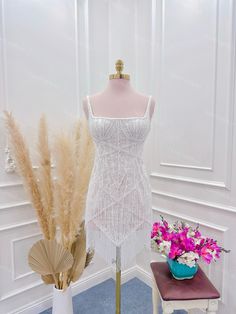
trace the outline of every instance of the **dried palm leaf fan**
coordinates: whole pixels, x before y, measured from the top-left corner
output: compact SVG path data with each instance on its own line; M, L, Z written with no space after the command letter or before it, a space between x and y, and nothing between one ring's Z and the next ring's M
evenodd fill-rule
M52 275L41 275L41 279L43 280L45 284L49 285L50 284L55 284L55 281ZM59 282L59 275L61 274L56 274L56 282Z
M61 245L54 240L43 239L36 242L32 247L29 252L28 259L29 266L36 272L42 275L52 275L54 279L55 284L57 288L60 288L56 274L69 270L72 266L74 260L72 254Z

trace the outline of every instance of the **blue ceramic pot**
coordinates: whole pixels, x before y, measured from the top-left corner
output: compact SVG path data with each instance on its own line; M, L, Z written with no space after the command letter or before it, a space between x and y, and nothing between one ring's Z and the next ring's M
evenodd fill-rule
M184 264L180 264L175 260L174 260L167 258L167 263L169 267L170 271L175 279L180 280L189 279L193 278L195 274L196 274L198 269L198 265L197 264L193 267L189 267L189 266Z

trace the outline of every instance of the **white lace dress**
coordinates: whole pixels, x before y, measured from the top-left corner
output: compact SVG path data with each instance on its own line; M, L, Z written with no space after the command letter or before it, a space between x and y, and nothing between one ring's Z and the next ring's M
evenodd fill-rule
M143 147L151 126L150 116L149 112L151 96L149 96L144 116L123 118L103 117L94 116L89 97L87 95L88 110L89 114L88 119L89 129L95 144L95 158L88 190L86 202L85 219L85 226L87 234L87 247L93 247L98 254L110 264L115 260L117 246L121 247L121 270L131 265L136 255L146 246L150 252L150 234L153 220L152 219L151 188L149 180L142 157Z

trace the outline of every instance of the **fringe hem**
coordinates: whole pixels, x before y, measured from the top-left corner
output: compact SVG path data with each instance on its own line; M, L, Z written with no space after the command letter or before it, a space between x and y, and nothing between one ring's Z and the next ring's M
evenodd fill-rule
M151 241L150 237L152 224L149 222L145 221L138 227L130 233L127 236L121 243L115 243L96 225L94 221L90 221L86 223L85 228L87 236L86 247L95 249L95 254L97 254L109 265L115 264L116 258L116 246L121 247L121 270L123 270L134 265L136 256L144 249L148 250L147 258L150 259L151 257Z

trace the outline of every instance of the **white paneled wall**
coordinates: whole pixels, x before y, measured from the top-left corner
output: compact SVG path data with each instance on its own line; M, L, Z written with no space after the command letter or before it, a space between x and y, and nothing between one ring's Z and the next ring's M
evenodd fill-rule
M37 123L41 113L46 112L52 135L55 128L69 126L76 116L82 114L81 103L85 95L94 93L105 88L109 74L114 72L114 63L119 58L124 59L126 73L131 74L131 82L141 93L152 94L156 101L156 108L153 118L151 132L147 142L145 156L153 191L153 210L157 220L162 213L167 219L181 218L192 223L199 223L206 234L217 238L222 245L232 249L231 253L209 268L205 267L208 274L222 294L220 314L236 314L236 303L234 295L234 283L236 279L236 255L233 250L233 239L236 235L236 187L235 114L235 2L231 0L154 0L150 1L140 0L49 0L0 0L1 5L0 52L0 110L11 109L20 124L30 145L35 140ZM50 304L51 287L43 285L38 276L31 272L27 264L27 253L29 248L40 236L34 212L23 190L20 178L14 173L5 173L5 149L7 141L1 119L0 126L0 247L0 313L38 313ZM112 273L98 256L83 276L81 283L75 286L75 292L85 289L93 284L109 277ZM150 272L144 253L137 257L137 270L141 278L148 280Z
M85 14L82 2L59 0L53 1L1 0L0 55L0 110L7 109L13 111L33 151L35 147L36 128L40 114L44 111L47 115L51 136L56 128L69 126L78 114L81 99L87 91L87 85L83 86L82 83L88 75L87 70L79 64L80 54L84 53L84 46L82 40L78 43L79 38L78 25L78 17ZM45 286L38 275L32 273L27 263L27 254L30 247L41 236L36 220L35 214L25 194L19 177L14 173L5 173L5 155L4 150L7 144L2 118L0 124L0 264L0 313L30 313L35 314L50 306L50 296L53 286ZM110 271L101 259L95 257L94 262L84 274L80 284L75 286L74 292L79 292L95 283L110 277ZM80 33L83 25L81 20Z
M155 43L159 43L155 54L159 68L156 72L156 86L158 107L156 117L155 125L149 145L150 159L150 176L153 192L153 209L156 219L160 219L160 214L170 220L183 219L193 224L199 223L201 228L204 233L219 240L220 245L233 250L229 255L225 255L221 260L209 267L204 267L209 276L221 293L222 297L219 313L236 314L236 302L233 294L236 277L236 255L234 251L234 245L236 217L236 180L234 174L236 170L235 89L235 15L236 9L234 1L188 1L177 0L173 1L157 1L156 16L159 21L159 27L156 34ZM149 272L149 266L141 254L137 260L138 265Z

